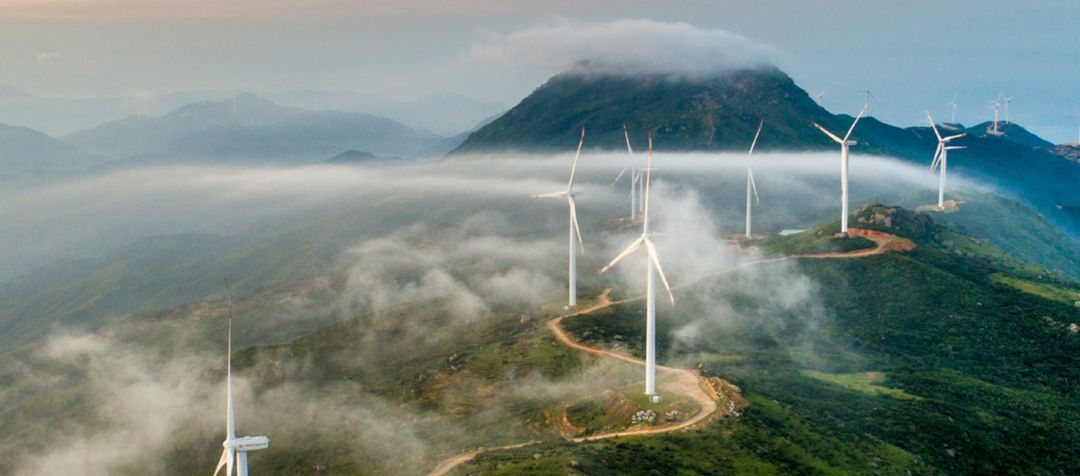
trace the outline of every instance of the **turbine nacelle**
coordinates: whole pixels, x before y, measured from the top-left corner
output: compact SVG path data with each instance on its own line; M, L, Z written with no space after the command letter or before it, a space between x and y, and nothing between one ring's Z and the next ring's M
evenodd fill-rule
M243 452L260 450L268 448L270 441L268 437L264 436L245 436L232 440L232 447L239 451L243 451ZM223 445L227 448L230 442L226 441Z

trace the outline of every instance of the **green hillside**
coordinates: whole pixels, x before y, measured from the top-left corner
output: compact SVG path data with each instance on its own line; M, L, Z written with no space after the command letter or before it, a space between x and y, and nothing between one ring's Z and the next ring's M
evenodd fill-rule
M562 151L576 143L581 125L587 126L586 147L613 150L625 150L622 125L628 125L632 142L639 150L644 147L647 131L652 131L658 151L746 151L760 119L766 123L759 144L760 150L832 150L836 144L810 125L815 121L837 134L843 134L853 122L853 115L832 113L819 106L790 77L775 67L759 67L692 79L655 75L619 75L569 71L552 77L508 112L471 134L451 155L508 151ZM1075 237L1080 236L1080 203L1074 191L1080 180L1080 163L1070 161L1049 143L1014 123L1001 125L1002 135L989 134L985 123L960 131L968 135L953 144L968 147L950 154L949 170L956 176L967 177L1001 188L1005 193L1030 206ZM937 141L929 126L897 127L866 116L855 129L851 138L858 142L852 153L891 156L924 166L930 165Z
M807 309L792 309L777 315L762 315L752 296L728 294L724 281L746 279L738 274L717 277L715 282L702 284L707 296L728 298L747 319L784 323L774 328L751 324L721 327L705 333L693 346L660 345L661 361L698 365L706 375L724 376L742 387L751 404L742 417L727 419L698 432L577 445L559 444L481 455L455 474L508 474L530 470L542 474L649 474L653 469L665 474L737 473L770 474L1069 474L1080 471L1076 442L1080 435L1080 406L1075 398L1080 388L1080 335L1068 329L1069 324L1080 321L1080 308L1013 285L1000 277L1014 273L977 249L909 235L920 246L909 253L889 253L868 258L800 261L797 268L819 283L821 301L829 318L814 323L798 316ZM566 326L583 338L612 345L605 335L640 335L643 325L640 302L619 306L614 315L574 318ZM661 312L658 343L670 343L680 322L691 316L718 312L688 289L676 310ZM1079 283L1067 280L1057 286L1080 294ZM617 341L641 352L639 338Z

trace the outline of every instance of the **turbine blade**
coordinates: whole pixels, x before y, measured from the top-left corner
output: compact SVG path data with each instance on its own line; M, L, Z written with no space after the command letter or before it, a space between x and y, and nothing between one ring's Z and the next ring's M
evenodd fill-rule
M955 135L946 137L942 139L940 139L944 142L948 142L952 140L966 136L966 133L962 133Z
M608 271L616 264L627 256L637 251L645 240L645 236L643 235L637 239L621 252L610 262L606 265L598 270L598 274L602 274Z
M627 171L628 167L624 167L610 185L610 187L614 187L625 173Z
M842 144L843 140L820 125L815 122L811 124L820 130L835 141Z
M579 140L579 144L575 155L571 172L570 177L568 184L567 190L568 194L572 189L579 157L582 149L585 132L585 127L583 124L581 131L581 135Z
M223 466L225 466L230 456L230 448L225 448L214 471L213 476L217 476ZM231 476L227 472L226 476Z
M651 184L651 175L652 153L653 150L651 130L648 134L648 157L645 181L645 191L643 217L643 236L647 235L648 229L650 184Z
M576 212L576 205L571 195L568 200L571 218L572 223L576 233L577 239L579 243L579 248L582 255L584 255L584 251L583 242L578 223L578 220Z
M753 178L752 171L748 171L749 181L753 193L755 198L755 203L759 203L760 201L759 195L756 187L756 183Z
M926 115L928 123L929 123L938 140L939 141L943 141L942 137L936 127L936 124L928 111L924 111Z
M568 191L561 191L557 192L554 192L542 194L533 194L531 198L561 198L568 195Z
M628 129L626 125L627 124L623 124L624 135L626 142L628 153L628 154L632 155L633 154L633 150L629 139L628 133Z
M860 119L864 116L867 111L867 106L864 106L856 117L843 139L842 144L847 142Z
M759 123L759 127L758 127L753 140L751 146L749 150L748 157L752 154L754 150L759 137L763 127L763 118Z
M651 241L646 238L643 238L649 252L649 258L653 263L661 280L664 285L670 300L672 306L676 305L675 304L672 290L662 270L655 247Z
M931 166L930 167L930 171L933 172L937 167L939 163L943 146L940 142L935 151Z

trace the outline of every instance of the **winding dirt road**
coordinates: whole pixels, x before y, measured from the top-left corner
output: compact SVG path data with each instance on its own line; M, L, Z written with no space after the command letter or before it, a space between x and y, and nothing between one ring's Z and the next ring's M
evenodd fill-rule
M717 401L721 396L693 370L657 365L657 371L675 376L674 384L669 382L668 389L674 389L696 401L701 408L692 418L675 425L643 428L572 438L571 442L586 442L626 436L637 436L673 432L690 428L714 414L718 408ZM849 234L870 239L877 245L873 248L844 252L805 254L747 261L713 273L674 288L683 288L713 277L746 267L795 259L852 259L878 255L891 251L909 251L915 247L914 242L886 233L849 227ZM561 326L563 320L570 317L590 314L616 305L645 299L643 295L612 302L610 296L611 288L601 293L594 305L561 315L550 320L546 324L558 342L567 347L578 350L590 355L608 357L643 366L645 362L627 353L586 345L573 339ZM522 443L486 448L480 448L453 456L441 461L427 476L444 476L456 467L473 459L481 453L519 448L538 443L537 440Z

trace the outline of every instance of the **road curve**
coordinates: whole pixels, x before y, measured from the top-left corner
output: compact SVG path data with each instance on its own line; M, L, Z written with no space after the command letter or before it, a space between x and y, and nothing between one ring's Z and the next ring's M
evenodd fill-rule
M657 365L659 371L675 375L677 386L701 406L701 410L691 418L676 425L622 431L572 438L571 442L585 442L627 436L637 436L673 432L689 428L712 415L718 408L716 401L718 397L696 372L686 369ZM690 286L700 281L746 267L795 259L852 259L878 255L895 250L907 251L914 247L914 243L891 234L849 227L849 234L865 237L875 242L874 248L843 252L805 254L772 258L764 258L740 263L676 287L680 288ZM645 299L643 295L616 301L610 301L611 288L600 294L595 305L558 316L545 323L558 342L569 348L575 349L591 355L608 357L643 366L645 362L627 353L586 345L571 338L560 325L565 318L588 314L616 305ZM520 448L538 443L537 440L497 447L480 448L453 456L441 461L427 476L444 476L456 467L473 459L480 453Z

